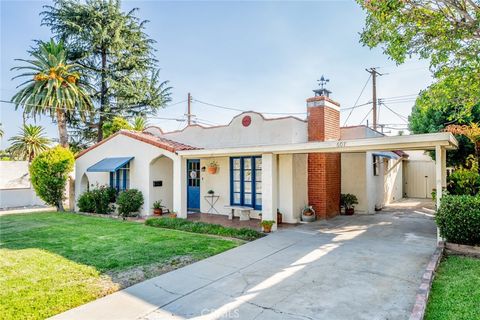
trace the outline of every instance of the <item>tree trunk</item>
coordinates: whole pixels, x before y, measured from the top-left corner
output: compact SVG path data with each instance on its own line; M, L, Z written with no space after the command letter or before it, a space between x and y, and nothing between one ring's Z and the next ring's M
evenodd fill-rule
M58 202L56 208L57 206L57 211L59 212L63 212L65 211L63 205L63 201L61 198Z
M65 111L61 108L57 108L56 112L57 116L57 122L59 133L59 137L60 145L65 148L69 148L68 139L67 124Z
M103 49L101 54L102 56L102 61L101 82L100 103L99 114L98 131L97 142L99 142L103 140L103 133L102 128L104 121L104 117L103 113L105 110L105 108L107 100L107 87L106 78L107 56L106 51L107 50Z

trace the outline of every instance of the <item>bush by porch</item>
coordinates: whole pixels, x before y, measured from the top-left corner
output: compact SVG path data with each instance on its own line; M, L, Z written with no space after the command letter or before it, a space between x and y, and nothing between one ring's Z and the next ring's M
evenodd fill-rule
M170 229L180 230L195 233L216 235L219 236L235 238L248 241L254 240L264 236L263 233L247 228L240 228L240 229L229 227L225 227L220 225L201 222L196 222L180 219L162 217L160 218L149 218L144 222L148 226Z

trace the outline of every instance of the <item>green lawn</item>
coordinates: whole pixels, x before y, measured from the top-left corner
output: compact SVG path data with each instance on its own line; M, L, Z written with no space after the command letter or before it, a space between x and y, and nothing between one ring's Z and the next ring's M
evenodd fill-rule
M480 319L480 259L458 256L449 256L441 262L433 283L426 312L425 320L467 320Z
M2 319L42 319L72 308L117 290L122 286L126 286L180 266L230 249L242 243L238 240L231 240L180 231L149 227L138 223L64 213L38 213L0 216L0 313Z

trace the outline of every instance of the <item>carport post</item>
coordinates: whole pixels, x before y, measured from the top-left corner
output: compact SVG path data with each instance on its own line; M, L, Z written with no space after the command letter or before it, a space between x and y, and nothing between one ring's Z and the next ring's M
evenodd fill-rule
M278 206L277 199L277 186L278 182L277 173L277 154L268 153L266 154L262 154L262 220L272 220L276 222L272 225L272 230L277 230L277 210Z
M444 188L446 188L446 149L439 145L435 146L435 155L436 159L435 163L436 169L436 200L437 210L440 206L440 203Z
M436 184L436 201L437 211L440 207L441 198L442 196L444 187L446 187L446 149L439 145L435 146L435 152ZM444 240L440 234L439 228L437 226L437 243Z

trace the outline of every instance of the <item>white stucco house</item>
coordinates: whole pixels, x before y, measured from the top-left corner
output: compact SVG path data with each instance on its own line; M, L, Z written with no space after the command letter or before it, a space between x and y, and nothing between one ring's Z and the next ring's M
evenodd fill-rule
M121 131L80 153L76 159L76 174L75 187L77 199L88 188L97 185L110 185L118 189L137 188L144 194L145 202L140 214L151 215L153 202L161 199L168 210L176 211L179 217L185 218L189 212L205 212L228 215L232 207L250 208L252 218L262 213L262 219L276 220L277 208L283 215L283 221L289 223L298 222L304 205L313 205L318 218L330 218L340 213L340 193L353 193L360 199L355 212L373 213L384 205L403 197L403 162L409 155L401 150L435 150L437 154L435 186L440 192L446 186L445 165L446 150L456 148L457 142L451 133L442 133L388 137L365 126L340 127L340 105L329 97L326 91L314 90L315 96L307 99L307 119L288 117L269 119L256 112L244 112L234 117L228 125L209 127L192 125L178 131L164 132L159 127L149 127L143 132ZM208 167L213 161L217 166L216 173L210 173Z

